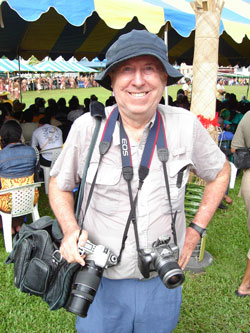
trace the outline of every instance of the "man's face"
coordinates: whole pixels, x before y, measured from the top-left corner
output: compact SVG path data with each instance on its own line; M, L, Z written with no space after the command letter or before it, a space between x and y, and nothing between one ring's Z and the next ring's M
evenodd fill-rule
M156 58L152 56L139 56L125 61L116 68L110 75L114 93L121 115L132 119L136 116L141 114L151 116L153 115L162 96L167 82L167 75L160 61Z

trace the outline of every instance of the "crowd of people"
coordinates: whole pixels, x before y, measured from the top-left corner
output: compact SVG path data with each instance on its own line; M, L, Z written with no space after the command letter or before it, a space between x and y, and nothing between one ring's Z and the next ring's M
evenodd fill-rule
M89 74L83 74L76 76L69 76L63 75L57 76L53 75L46 76L26 77L24 76L19 78L3 77L0 76L0 91L5 91L9 92L11 99L20 99L20 89L22 92L31 91L35 91L39 92L42 90L49 90L60 89L62 90L72 88L70 89L79 88L97 87L99 86L95 79L95 75L91 73Z

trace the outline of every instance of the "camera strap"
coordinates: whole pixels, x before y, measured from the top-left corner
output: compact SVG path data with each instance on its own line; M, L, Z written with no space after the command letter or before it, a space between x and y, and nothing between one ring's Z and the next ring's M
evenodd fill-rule
M174 244L177 245L177 238L175 226L176 219L177 215L177 211L176 210L174 214L173 212L172 201L171 202L170 188L168 178L166 163L168 161L169 155L167 143L164 126L163 121L161 115L160 116L160 129L157 144L157 152L159 160L162 162L165 184L169 202L171 217L171 226ZM179 175L178 173L178 177L179 179Z
M139 181L137 192L135 198L133 199L132 191L131 186L131 181L133 177L133 171L131 151L130 146L129 139L123 126L122 120L120 117L120 143L122 162L122 171L124 179L127 181L128 187L129 197L131 209L128 217L123 236L122 241L120 252L118 258L118 263L121 259L121 256L124 249L127 236L131 221L132 221L134 228L137 251L140 249L138 232L136 218L136 208L139 190L141 190L144 181L148 174L155 148L158 137L160 126L160 122L159 113L157 110L155 121L148 135L142 156L140 164L138 171Z
M121 118L120 121L120 135L122 163L123 166L122 171L124 179L127 181L128 185L129 196L131 209L128 217L123 236L120 252L118 258L118 263L121 259L121 256L124 249L127 236L131 221L133 222L136 243L137 251L140 251L139 238L136 219L136 207L139 191L142 187L143 183L149 172L150 165L152 160L156 144L157 144L157 151L159 159L163 165L164 176L171 213L171 227L174 241L177 246L177 240L175 226L177 211L173 214L173 211L170 193L166 164L169 156L163 121L159 111L157 110L154 124L150 131L146 142L138 172L139 176L139 184L135 198L133 200L131 185L131 181L133 177L133 172L131 151L128 137L124 129Z
M108 151L111 145L113 132L115 127L116 121L119 114L118 109L116 106L110 114L106 122L99 146L100 157L95 175L91 185L86 204L86 206L80 226L80 230L79 235L81 234L83 227L84 219L86 215L91 199L96 181L100 165L103 157ZM98 130L99 132L99 127Z

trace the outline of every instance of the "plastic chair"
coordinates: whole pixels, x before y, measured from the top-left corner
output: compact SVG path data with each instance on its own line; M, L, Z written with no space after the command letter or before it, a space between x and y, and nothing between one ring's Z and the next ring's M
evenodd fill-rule
M230 171L231 169L230 176L229 188L232 189L234 188L237 174L238 169L236 167L232 162L228 162L230 163L230 168L231 166Z
M51 164L51 166L49 167L41 165L40 166L43 170L44 175L45 193L48 194L48 187L50 176L50 171L52 168L55 162L59 156L61 152L62 148L63 147L56 147L58 148L53 148L45 150L40 151L40 155L42 153L52 153Z
M35 189L41 186L42 182L36 182L38 183L29 184L2 190L0 190L0 195L10 193L12 194L12 209L10 213L5 213L1 211L0 212L2 219L3 230L4 240L6 252L11 252L12 248L12 218L21 216L29 214L33 214L32 215L33 222L34 221L40 218L38 210L38 206L37 203L34 207L34 203Z

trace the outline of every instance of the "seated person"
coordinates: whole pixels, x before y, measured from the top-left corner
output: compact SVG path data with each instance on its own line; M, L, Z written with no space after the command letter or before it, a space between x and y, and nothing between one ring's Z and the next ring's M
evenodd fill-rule
M67 116L67 119L72 122L73 122L84 113L84 111L80 105L79 103L79 99L75 96L71 96L73 97L69 100L69 108L70 110Z
M1 143L0 158L0 167L1 189L6 189L24 185L34 183L34 174L37 162L37 157L34 149L21 143L22 129L16 120L7 120L2 126L0 130ZM0 196L0 210L7 213L11 211L12 206L11 198L11 194L4 194ZM19 231L20 227L20 218L16 218L12 225L16 228L11 232ZM34 205L37 203L39 194L37 189L36 191Z
M66 101L65 98L61 97L57 102L57 106L56 119L63 123L66 121L67 121L67 115L69 111L69 109L66 105Z
M178 94L177 97L176 101L175 102L175 106L185 108L183 109L190 110L190 102L189 104L187 96L182 94Z
M231 154L232 156L231 149L231 142L233 138L234 134L230 131L230 125L232 124L231 122L227 120L223 120L223 118L219 116L218 121L220 125L221 131L218 138L219 145L221 149L224 153L229 159L231 162Z
M38 97L36 98L35 99L35 103L29 106L29 109L32 111L33 115L33 122L39 122L39 121L43 116L44 118L45 104L45 100L42 98Z
M30 145L31 141L32 135L35 129L37 129L38 125L38 122L33 122L33 113L31 109L28 109L23 112L23 121L21 124L22 131L25 142L25 143Z
M62 147L63 143L63 137L61 129L57 127L50 124L50 119L46 117L39 119L39 127L34 131L32 135L31 146L34 147L38 147L40 151L46 150L49 149ZM52 159L52 152L47 152L43 153L40 153L40 165L50 167Z

